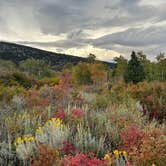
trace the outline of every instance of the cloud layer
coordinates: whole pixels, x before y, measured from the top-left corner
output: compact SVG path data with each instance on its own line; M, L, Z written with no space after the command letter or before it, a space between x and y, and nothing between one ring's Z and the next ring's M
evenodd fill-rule
M153 0L149 1L145 0L80 0L30 0L26 1L18 0L0 0L0 40L14 41L50 50L54 50L59 52L72 53L76 55L86 56L88 52L96 53L99 59L108 60L115 56L122 54L127 57L132 50L144 50L152 60L159 52L164 52L166 48L166 2L162 0L157 1Z

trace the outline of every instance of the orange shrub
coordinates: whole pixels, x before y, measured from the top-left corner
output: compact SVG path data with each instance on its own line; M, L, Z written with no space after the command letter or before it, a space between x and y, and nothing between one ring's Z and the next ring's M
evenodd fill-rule
M34 156L31 160L31 166L49 166L53 165L57 163L59 159L59 153L57 149L55 148L48 147L48 145L39 145L38 150L38 157L34 158Z

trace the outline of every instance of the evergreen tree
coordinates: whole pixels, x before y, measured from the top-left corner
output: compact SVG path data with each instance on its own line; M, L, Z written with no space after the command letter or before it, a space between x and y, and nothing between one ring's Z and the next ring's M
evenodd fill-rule
M143 81L145 78L145 74L144 69L137 57L135 52L133 51L131 55L131 60L129 62L127 66L127 68L124 74L124 78L126 82L130 82L137 83Z

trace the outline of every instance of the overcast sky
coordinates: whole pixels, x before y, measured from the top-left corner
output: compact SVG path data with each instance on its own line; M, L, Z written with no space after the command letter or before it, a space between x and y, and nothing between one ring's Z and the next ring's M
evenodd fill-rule
M132 50L136 50L137 51L142 50L152 59L161 52L166 52L166 0L0 0L0 40L20 43L52 51L82 56L86 56L90 53L94 53L98 59L109 60L121 54L126 57L129 57Z

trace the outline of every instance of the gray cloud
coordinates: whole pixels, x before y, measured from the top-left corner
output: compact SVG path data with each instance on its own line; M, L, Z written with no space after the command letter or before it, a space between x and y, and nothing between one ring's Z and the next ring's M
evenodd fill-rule
M136 48L145 50L151 54L155 53L161 49L161 51L165 51L166 25L161 23L166 20L166 2L161 4L150 3L146 4L141 0L30 0L26 1L18 0L0 0L0 41L2 34L8 36L6 40L12 36L15 39L25 44L29 44L44 47L55 47L59 49L80 48L90 44L98 48L101 48L118 51L126 54L128 50ZM105 28L109 30L116 27L129 28L122 32L118 32L111 34L104 35L104 36L97 39L92 39L90 34L84 33L89 29L93 34L93 30L99 30ZM33 41L28 40L27 37L33 38L35 34L39 34L46 35L57 36L62 34L66 34L66 39L56 41L52 41L41 42L40 39ZM157 24L161 24L161 26L156 26Z
M156 46L160 46L166 45L166 29L164 25L162 26L153 26L146 28L130 28L124 31L111 34L95 39L85 38L89 36L86 34L84 34L82 30L74 31L72 33L68 34L68 38L66 40L62 40L51 42L24 42L24 44L30 44L48 47L54 47L71 48L85 46L86 44L90 44L96 47L107 49L111 49L122 47L133 48L138 49L136 48L150 47L154 46L156 49Z
M67 38L67 39L55 41L47 42L43 42L37 41L38 42L25 41L22 42L20 41L17 42L21 44L36 45L42 47L56 47L65 49L65 48L69 49L67 48L78 48L88 45L86 44L91 44L91 43L93 40L89 38L88 34L86 34L83 30L79 29L81 30L71 31L71 33L68 33Z
M61 0L35 0L37 1L30 0L26 1L16 0L0 0L1 9L5 8L9 13L12 11L16 13L21 14L21 22L25 22L24 17L32 13L36 22L38 22L40 30L44 33L49 34L56 34L65 33L69 32L74 29L84 29L82 28L90 29L94 29L107 26L107 27L120 26L130 26L130 24L134 24L142 21L149 20L156 20L156 21L165 19L165 11L166 7L163 6L159 8L151 5L140 5L141 0L111 0L113 1L105 0ZM10 19L6 14L6 20ZM24 11L19 12L23 7ZM28 22L31 24L32 22Z
M151 5L142 5L138 3L142 0L115 0L111 1L105 0L95 0L91 1L87 0L81 1L83 0L70 0L66 1L62 0L58 0L54 1L49 1L51 2L44 5L40 4L40 9L38 13L38 19L40 23L43 33L49 33L53 34L69 32L74 29L93 29L105 27L125 26L129 26L147 21L153 22L157 22L165 19L165 11L166 7L163 6L159 8Z
M151 19L164 19L165 14L164 9L159 9L153 6L141 5L138 3L142 0L115 0L111 1L105 0L91 0L93 1L87 0L66 0L68 1L62 0L38 0L34 1L30 0L29 1L13 0L5 0L7 1L0 0L1 7L10 7L16 11L23 7L33 13L36 20L40 25L40 27L43 33L50 34L65 33L71 30L81 28L97 28L105 26L124 26L124 24L133 23L140 21ZM22 18L29 14L26 10ZM24 19L21 20L24 21Z
M96 47L98 47L106 49L111 49L124 53L126 53L132 50L143 50L147 53L151 55L156 55L160 52L165 52L166 48L166 30L165 25L161 26L153 26L146 28L131 28L127 30L121 32L115 33L108 35L106 35L100 38L93 40L92 44Z
M102 37L95 40L94 40L93 44L96 46L103 46L103 48L105 44L107 45L108 43L116 45L129 46L136 47L140 47L154 45L161 45L166 44L166 30L165 26L151 26L153 27L143 28L131 28L127 30L121 32L115 33L108 35Z
M78 48L86 45L87 43L79 41L79 42L72 40L60 40L60 41L44 42L36 42L22 41L24 42L18 41L18 43L22 44L26 44L31 45L43 47L52 47L67 48L65 49L72 48Z

